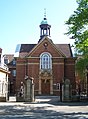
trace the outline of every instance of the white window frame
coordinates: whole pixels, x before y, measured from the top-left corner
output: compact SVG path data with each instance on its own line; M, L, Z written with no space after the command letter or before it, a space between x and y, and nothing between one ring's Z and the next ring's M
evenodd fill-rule
M40 69L47 69L45 70L49 69L52 69L52 58L51 54L47 52L43 52L40 56Z

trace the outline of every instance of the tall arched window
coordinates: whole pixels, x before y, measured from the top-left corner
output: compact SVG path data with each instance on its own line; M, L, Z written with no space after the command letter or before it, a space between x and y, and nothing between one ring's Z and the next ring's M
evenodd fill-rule
M40 69L52 69L52 58L50 54L46 52L44 54L43 52L40 56Z

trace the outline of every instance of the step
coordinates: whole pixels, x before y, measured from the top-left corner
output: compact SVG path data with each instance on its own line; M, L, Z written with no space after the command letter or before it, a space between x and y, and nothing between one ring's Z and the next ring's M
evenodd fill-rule
M16 102L16 96L9 96L9 101L12 102Z

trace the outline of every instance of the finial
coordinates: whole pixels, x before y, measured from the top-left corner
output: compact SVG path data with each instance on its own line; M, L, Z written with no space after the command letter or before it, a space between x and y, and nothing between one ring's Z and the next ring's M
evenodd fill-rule
M44 8L44 17L46 20L46 8Z

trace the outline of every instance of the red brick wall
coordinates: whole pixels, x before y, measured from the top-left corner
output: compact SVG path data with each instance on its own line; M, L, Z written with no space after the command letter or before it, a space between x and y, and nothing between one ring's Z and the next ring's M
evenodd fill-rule
M35 90L38 90L39 86L39 78L40 62L40 58L39 58L41 53L45 52L49 52L52 56L52 66L53 78L53 82L56 83L60 83L64 77L65 77L71 80L72 83L76 82L75 81L75 59L71 58L65 58L62 56L60 55L62 55L52 44L48 43L48 46L45 50L44 43L43 41L33 52L29 53L29 55L26 59L24 58L17 58L17 64L16 68L17 72L16 83L16 88L18 91L19 87L20 89L21 81L24 82L24 78L26 73L29 77L33 77L34 78ZM58 92L54 92L55 94ZM59 95L59 90L58 93ZM26 71L27 69L27 73Z
M62 58L58 59L53 59L53 67L52 71L53 69L54 82L60 83L62 79L64 76L64 58L60 59Z
M74 86L75 84L75 59L71 58L66 58L65 61L65 78L70 79L71 82Z
M45 52L49 52L53 57L56 57L61 56L60 52L54 47L54 43L53 45L51 44L49 44L51 43L46 40L43 40L45 41L41 43L40 46L37 47L36 50L34 50L31 54L30 52L30 56L34 57L32 56L37 57L39 57L41 53ZM48 44L47 48L44 47L44 43L47 42Z
M25 59L17 58L16 69L17 73L16 74L16 91L18 91L21 85L21 82L24 82L25 74L26 72Z
M34 78L35 90L39 89L38 88L39 75L39 64L29 64L28 67L28 75L29 77L33 77Z

